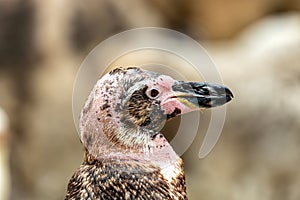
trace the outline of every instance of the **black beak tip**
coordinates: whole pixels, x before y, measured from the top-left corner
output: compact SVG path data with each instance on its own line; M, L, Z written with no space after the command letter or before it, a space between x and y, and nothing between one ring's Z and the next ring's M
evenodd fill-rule
M226 97L226 101L228 102L232 100L234 97L233 93L227 88L225 88Z

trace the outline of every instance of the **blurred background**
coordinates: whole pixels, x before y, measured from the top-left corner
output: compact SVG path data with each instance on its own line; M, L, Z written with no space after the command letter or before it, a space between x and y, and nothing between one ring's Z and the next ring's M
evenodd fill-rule
M56 0L49 1L31 0L0 0L0 200L15 199L21 200L56 199L63 199L66 193L67 183L75 170L83 161L83 152L72 117L72 91L75 77L81 63L86 56L98 43L115 34L128 29L146 26L156 26L170 28L184 33L203 44L215 62L225 83L234 92L235 98L227 107L227 115L225 125L220 140L208 157L199 161L198 156L202 136L197 137L193 144L183 156L186 170L188 193L190 199L225 200L300 200L300 102L300 0L191 0L181 1L177 0L153 1L139 0L124 1L110 0L66 1ZM208 112L203 112L204 119Z

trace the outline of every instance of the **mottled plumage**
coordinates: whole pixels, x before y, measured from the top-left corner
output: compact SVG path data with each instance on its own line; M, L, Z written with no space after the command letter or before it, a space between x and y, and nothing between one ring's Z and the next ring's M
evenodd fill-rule
M170 192L171 188L168 183L168 182L160 172L160 169L148 163L142 163L138 161L126 160L116 160L115 159L103 161L94 160L91 162L85 162L75 173L70 181L68 188L68 194L66 199L174 199L175 195L181 199L186 199L185 184L184 176L183 173L179 181L175 181L172 183L177 189Z
M181 114L205 108L221 105L231 100L233 94L225 87L214 84L177 81L168 76L143 70L139 68L117 68L104 76L97 83L91 93L82 111L80 122L80 138L86 150L85 162L79 167L72 177L69 183L66 199L168 199L187 199L185 179L182 160L175 152L159 130L165 121Z

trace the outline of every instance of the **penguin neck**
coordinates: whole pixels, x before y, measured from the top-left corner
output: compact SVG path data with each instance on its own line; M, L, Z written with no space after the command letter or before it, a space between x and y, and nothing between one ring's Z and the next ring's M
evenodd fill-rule
M96 142L93 144L98 144L99 146L94 146L91 151L88 149L91 154L98 160L119 160L127 162L136 161L141 162L145 162L150 163L161 168L165 168L167 166L172 165L180 159L164 136L160 133L152 130L144 129L140 127L137 128L129 127L123 124L110 122L112 123L104 123L103 130L103 134L97 134L101 137L95 139L102 142Z

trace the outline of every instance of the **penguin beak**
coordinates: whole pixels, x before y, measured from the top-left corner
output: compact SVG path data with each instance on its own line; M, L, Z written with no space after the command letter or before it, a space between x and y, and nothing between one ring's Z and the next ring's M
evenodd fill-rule
M175 98L187 107L189 111L198 110L204 108L209 108L219 106L224 104L232 100L233 96L232 92L226 87L222 85L214 84L211 83L193 82L176 81L172 86L173 93Z

